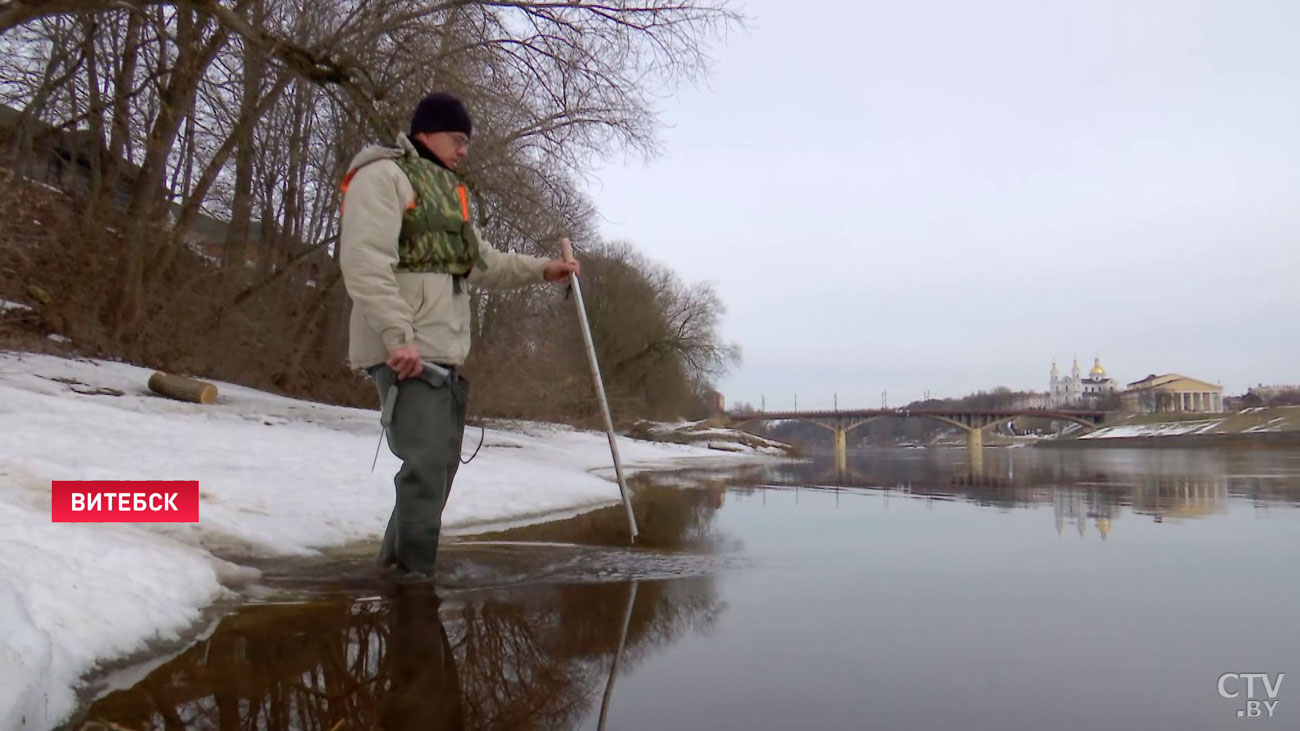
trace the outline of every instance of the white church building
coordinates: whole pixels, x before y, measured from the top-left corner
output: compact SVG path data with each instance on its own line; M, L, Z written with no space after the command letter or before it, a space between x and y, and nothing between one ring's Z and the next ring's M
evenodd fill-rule
M1108 375L1097 357L1091 370L1086 378L1082 377L1080 367L1076 357L1069 377L1062 377L1056 363L1052 363L1050 378L1049 403L1052 408L1087 405L1091 401L1116 393L1120 390L1118 383Z

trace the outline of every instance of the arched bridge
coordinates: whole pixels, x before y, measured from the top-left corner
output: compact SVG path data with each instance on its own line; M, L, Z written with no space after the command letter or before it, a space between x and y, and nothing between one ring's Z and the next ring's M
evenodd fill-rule
M966 431L968 448L975 450L982 448L984 431L1023 417L1029 417L1069 421L1079 424L1089 431L1103 423L1106 413L1101 411L1038 409L1002 409L982 410L960 409L899 409L834 410L830 411L773 411L728 413L724 415L732 427L742 428L747 424L763 421L796 420L827 429L834 434L837 462L845 461L848 434L859 427L876 420L886 418L926 418Z

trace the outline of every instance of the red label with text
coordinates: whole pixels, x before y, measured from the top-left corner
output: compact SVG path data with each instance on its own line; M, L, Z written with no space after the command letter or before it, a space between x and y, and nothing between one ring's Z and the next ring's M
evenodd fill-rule
M199 522L199 481L52 481L52 522Z

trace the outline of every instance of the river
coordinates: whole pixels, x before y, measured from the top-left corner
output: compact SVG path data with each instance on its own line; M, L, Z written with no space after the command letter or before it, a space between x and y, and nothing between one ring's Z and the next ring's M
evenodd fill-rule
M643 537L628 548L621 506L563 521L459 539L444 546L437 585L385 581L354 551L314 561L263 565L265 586L189 645L101 675L98 695L68 728L353 729L387 728L724 729L1295 729L1300 721L1300 593L1293 568L1300 551L1300 449L1123 450L986 449L973 464L963 449L918 449L854 452L842 471L830 460L751 465L728 472L678 472L640 478L634 504Z

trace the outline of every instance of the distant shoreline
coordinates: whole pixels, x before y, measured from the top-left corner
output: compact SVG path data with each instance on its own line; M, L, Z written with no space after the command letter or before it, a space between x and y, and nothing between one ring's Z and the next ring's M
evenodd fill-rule
M1223 434L1200 434L1096 438L1084 439L1078 438L1046 439L1035 442L1033 446L1041 448L1059 448L1063 449L1121 447L1144 448L1178 447L1230 446L1300 447L1300 431Z
M1063 448L1083 448L1099 446L1138 447L1168 447L1235 446L1289 447L1300 446L1300 407L1294 406L1250 408L1235 412L1135 414L1127 415L1106 423L1096 430L1042 441L1039 445Z

